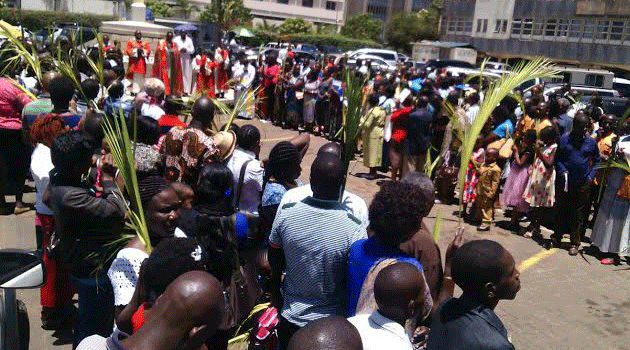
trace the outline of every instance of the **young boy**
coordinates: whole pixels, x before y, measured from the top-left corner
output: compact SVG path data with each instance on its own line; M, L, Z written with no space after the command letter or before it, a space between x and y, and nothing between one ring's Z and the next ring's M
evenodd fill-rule
M476 229L479 231L489 231L492 220L494 208L494 202L499 185L501 170L499 166L496 163L499 153L496 148L490 148L486 150L485 163L481 165L478 171L479 173L479 179L477 185L477 195L475 204L477 216L478 219L481 213L482 224Z

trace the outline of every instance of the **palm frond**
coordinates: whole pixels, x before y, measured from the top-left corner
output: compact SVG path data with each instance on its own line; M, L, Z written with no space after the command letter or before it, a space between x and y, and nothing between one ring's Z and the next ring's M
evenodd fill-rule
M347 104L343 109L342 118L343 116L342 125L343 130L342 135L342 165L344 169L345 176L340 195L341 200L346 185L347 175L349 168L350 161L353 159L356 148L356 142L360 132L361 118L364 113L364 105L363 87L365 82L361 77L357 76L353 70L346 69L344 73L346 88L344 93L347 100Z
M458 188L462 188L465 180L467 165L472 154L475 142L492 112L501 101L505 97L520 85L525 82L537 78L543 78L556 77L560 72L550 59L539 57L528 62L522 61L517 64L512 72L503 76L497 81L491 83L485 94L476 118L464 133L459 172L458 177ZM461 208L463 201L460 199L460 225L462 218L463 211Z
M442 211L438 211L435 221L433 229L433 237L435 244L439 243L439 241L441 233L441 227L443 219L443 216Z
M7 40L10 44L3 51L3 53L14 51L15 55L12 57L5 61L5 66L1 72L5 75L10 70L17 67L17 65L23 61L33 70L38 81L42 81L42 71L39 56L34 45L29 49L18 36L13 35L12 31L3 24L0 23L0 34L6 36Z
M438 154L435 160L431 160L431 153L432 149L430 146L427 150L424 167L423 170L425 174L429 177L432 177L435 168L439 162L441 158Z
M23 92L32 100L36 100L37 98L37 96L30 91L24 86L18 82L11 78L7 78L11 83L13 85L17 88L21 90Z
M149 255L152 249L143 208L140 198L135 166L135 148L132 148L132 143L130 139L125 118L121 109L119 115L113 118L104 118L103 130L105 134L105 138L111 150L114 159L124 183L129 199L130 205L125 201L126 205L127 219L127 226L134 231L141 241Z

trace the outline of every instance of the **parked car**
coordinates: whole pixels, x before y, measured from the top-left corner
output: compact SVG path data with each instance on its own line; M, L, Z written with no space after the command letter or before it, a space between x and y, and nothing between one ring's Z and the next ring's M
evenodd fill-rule
M618 78L617 77L613 78L613 89L618 91L621 95L626 97L630 97L630 80L622 78Z
M475 69L475 66L469 63L464 61L452 60L428 60L424 66L425 69L432 71L437 69L448 68L448 67L453 68L458 68Z
M363 48L355 51L350 54L349 53L348 62L349 65L355 64L357 57L366 55L375 56L379 57L390 65L395 65L399 60L398 54L396 51L380 49Z
M597 94L601 97L621 97L618 91L611 89L596 88L588 86L573 86L572 84L571 89L576 91L583 97L590 97ZM543 95L548 96L559 91L563 86L563 84L548 84L544 86ZM524 92L526 93L530 91L533 86L528 88Z
M294 51L303 51L308 52L314 55L316 55L319 53L319 49L314 45L310 44L297 44L294 49Z
M307 51L303 51L295 50L294 53L294 58L296 62L296 63L300 63L307 59L311 62L314 62L316 59L316 55L312 53Z
M395 72L397 67L391 64L387 61L378 56L370 55L363 55L355 57L355 64L348 64L352 67L357 67L357 62L361 61L363 65L370 63L372 69L377 69L383 71L391 73Z

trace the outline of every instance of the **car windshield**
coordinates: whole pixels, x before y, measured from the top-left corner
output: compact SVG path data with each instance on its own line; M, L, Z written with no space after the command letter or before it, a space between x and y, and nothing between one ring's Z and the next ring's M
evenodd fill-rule
M433 61L430 65L436 68L454 67L463 68L475 68L473 65L467 62L461 61Z
M376 56L378 56L384 59L385 60L396 60L396 56L393 54L389 53L377 52L373 52L375 53L370 53Z

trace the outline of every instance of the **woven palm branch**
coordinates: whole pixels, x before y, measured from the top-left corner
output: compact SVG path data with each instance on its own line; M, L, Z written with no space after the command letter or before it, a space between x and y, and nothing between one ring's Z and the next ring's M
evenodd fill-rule
M491 83L484 95L484 99L480 106L479 112L470 126L463 134L463 141L458 179L458 188L462 189L464 184L468 162L472 154L475 142L481 132L481 130L493 111L503 98L512 93L512 91L525 82L537 78L543 78L556 77L560 72L552 62L548 59L539 57L528 62L522 61L517 64L512 72L501 77L498 81ZM460 197L460 225L463 215L463 202ZM463 195L463 191L460 191L460 195Z
M119 115L113 118L105 118L103 126L105 137L124 183L126 191L129 197L129 204L126 204L127 220L127 227L135 232L143 244L147 253L151 254L152 248L140 196L135 164L135 147L132 147L132 142L129 135L125 118L121 109ZM135 116L133 116L134 120L134 130L135 128Z

